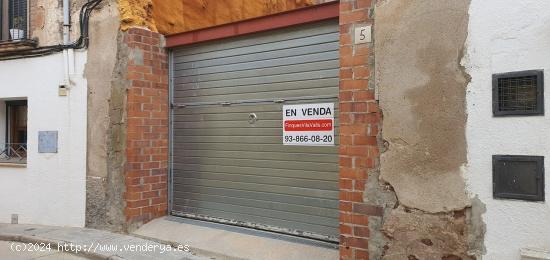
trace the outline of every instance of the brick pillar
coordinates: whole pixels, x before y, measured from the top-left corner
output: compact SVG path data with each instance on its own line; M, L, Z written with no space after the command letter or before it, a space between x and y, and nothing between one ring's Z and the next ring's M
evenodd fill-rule
M369 16L373 0L341 0L340 6L340 123L340 174L339 178L340 190L340 259L368 259L369 229L369 215L380 215L381 209L369 206L364 203L364 197L365 185L369 170L376 168L379 161L378 136L379 130L380 114L373 90L370 86L375 85L370 83L373 69L372 58L372 43L354 45L354 27L373 24Z
M125 211L126 219L129 229L135 228L153 219L167 214L168 178L168 66L167 55L164 49L164 40L161 34L138 28L131 28L124 35L124 42L129 50L129 58L126 77L129 82L127 97L127 142L126 155L127 159L125 173L126 190L125 195L126 207Z

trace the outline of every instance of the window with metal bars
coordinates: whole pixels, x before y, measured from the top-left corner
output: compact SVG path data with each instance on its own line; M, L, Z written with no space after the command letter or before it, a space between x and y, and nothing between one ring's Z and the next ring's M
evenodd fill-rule
M27 100L0 100L0 126L0 132L4 132L6 136L0 136L0 164L5 163L26 164L27 160L27 113L28 109Z
M531 71L512 72L493 75L493 112L494 116L523 115L543 115L544 111L543 70L529 70Z
M0 0L0 41L11 41L22 40L27 39L29 34L28 25L29 21L28 16L28 0Z

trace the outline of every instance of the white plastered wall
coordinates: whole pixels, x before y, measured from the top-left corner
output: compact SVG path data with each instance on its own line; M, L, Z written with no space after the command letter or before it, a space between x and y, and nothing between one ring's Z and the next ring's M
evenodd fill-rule
M64 66L62 53L41 57L4 61L0 61L0 99L28 99L28 162L26 168L0 166L0 223L10 223L12 214L19 214L19 223L82 227L85 222L86 167L87 91L86 82L82 75L86 61L86 52L75 52L75 74L70 76L73 84L68 96L58 96L58 87L64 80ZM54 154L38 153L38 131L59 131L58 153ZM0 142L4 139L5 120L3 102L0 103Z
M550 207L548 202L532 202L492 199L492 155L499 154L545 156L546 174L546 192L550 190L549 168L550 164L550 74L550 0L472 0L469 13L470 16L466 55L462 62L472 79L468 87L467 98L468 116L467 125L468 163L466 174L469 192L473 196L477 196L485 205L487 210L483 217L487 230L484 243L487 251L483 259L499 260L520 259L520 249L529 247L550 249ZM545 108L547 112L545 116L518 117L500 117L496 118L492 116L492 74L533 69L545 69Z

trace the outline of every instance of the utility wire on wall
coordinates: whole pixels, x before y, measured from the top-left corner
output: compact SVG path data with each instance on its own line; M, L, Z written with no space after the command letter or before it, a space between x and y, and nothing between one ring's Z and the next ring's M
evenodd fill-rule
M80 49L87 48L89 44L89 21L92 11L104 0L91 0L84 4L81 9L79 17L80 37L75 41L69 44L62 44L56 45L46 46L25 50L13 51L0 54L0 60L6 60L40 56L48 55L49 54L62 51L66 49Z

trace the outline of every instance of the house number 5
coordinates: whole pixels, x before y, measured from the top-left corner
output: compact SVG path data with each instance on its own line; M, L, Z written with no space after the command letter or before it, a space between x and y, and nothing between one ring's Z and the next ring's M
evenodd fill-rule
M371 42L371 30L372 30L371 26L360 26L362 27L357 27L355 28L355 32L354 43L356 44L360 44L367 43Z

